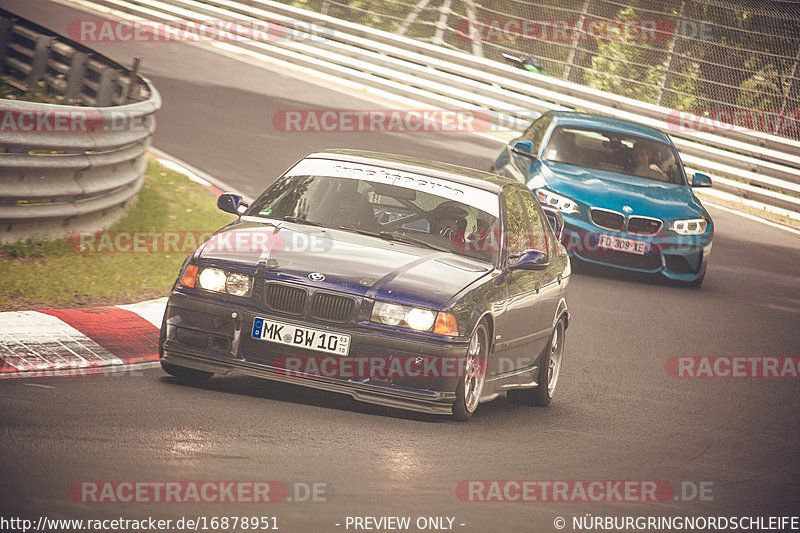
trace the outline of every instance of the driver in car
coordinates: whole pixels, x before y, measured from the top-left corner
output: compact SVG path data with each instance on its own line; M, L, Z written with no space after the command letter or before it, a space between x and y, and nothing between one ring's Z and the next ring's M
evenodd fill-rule
M637 142L634 146L632 152L633 174L645 177L662 179L666 180L667 176L656 163L650 163L651 154L649 149L643 142Z
M458 206L441 204L432 211L429 219L431 223L430 233L451 239L454 234L459 232L463 233L466 229L466 220L467 212Z

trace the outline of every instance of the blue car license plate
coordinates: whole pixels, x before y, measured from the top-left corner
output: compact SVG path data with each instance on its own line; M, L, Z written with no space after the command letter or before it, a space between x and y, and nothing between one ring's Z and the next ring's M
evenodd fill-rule
M348 355L351 337L349 335L299 326L256 317L253 323L252 338L301 348L344 356Z
M598 246L605 249L642 255L646 254L649 250L649 242L640 241L602 234L599 238L598 242Z

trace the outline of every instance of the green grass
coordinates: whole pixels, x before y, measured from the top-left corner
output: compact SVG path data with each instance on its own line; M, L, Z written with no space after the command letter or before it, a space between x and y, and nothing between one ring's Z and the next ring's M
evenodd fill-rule
M129 303L167 295L183 261L190 251L174 253L81 253L75 240L29 240L0 246L0 311L46 308L78 307ZM175 231L210 232L233 220L234 216L218 211L214 195L183 175L167 169L151 159L148 165L143 186L132 209L108 230L128 232Z
M43 82L39 82L27 91L14 86L0 79L0 99L4 99L55 104L66 104L66 99L63 95L59 95L51 89Z

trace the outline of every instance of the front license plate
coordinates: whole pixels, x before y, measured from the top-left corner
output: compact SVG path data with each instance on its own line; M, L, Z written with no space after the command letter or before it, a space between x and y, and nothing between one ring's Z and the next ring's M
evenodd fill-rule
M599 236L598 245L599 247L611 250L642 255L646 254L649 249L649 243L642 241L633 240L609 235L602 234Z
M256 317L253 324L252 333L253 338L317 351L345 356L349 354L350 336L345 334L336 333L283 323Z

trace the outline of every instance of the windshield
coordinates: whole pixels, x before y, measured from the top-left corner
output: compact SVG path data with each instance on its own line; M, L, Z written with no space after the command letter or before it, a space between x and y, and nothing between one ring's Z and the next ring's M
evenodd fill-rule
M562 126L555 129L543 154L543 159L588 168L625 174L662 182L685 185L686 183L677 155L673 147L665 143L636 136L602 130Z
M486 247L469 246L470 242L477 241L499 225L498 218L494 214L499 210L498 195L459 184L426 177L422 189L406 186L411 182L401 179L404 186L388 183L386 179L376 179L311 175L287 175L272 186L248 209L246 215L356 232L380 238L467 256L494 263L497 251ZM455 186L458 190L449 189L441 195L429 192L438 181L445 186ZM451 199L463 190L468 193L462 201ZM490 203L482 209L481 203Z

